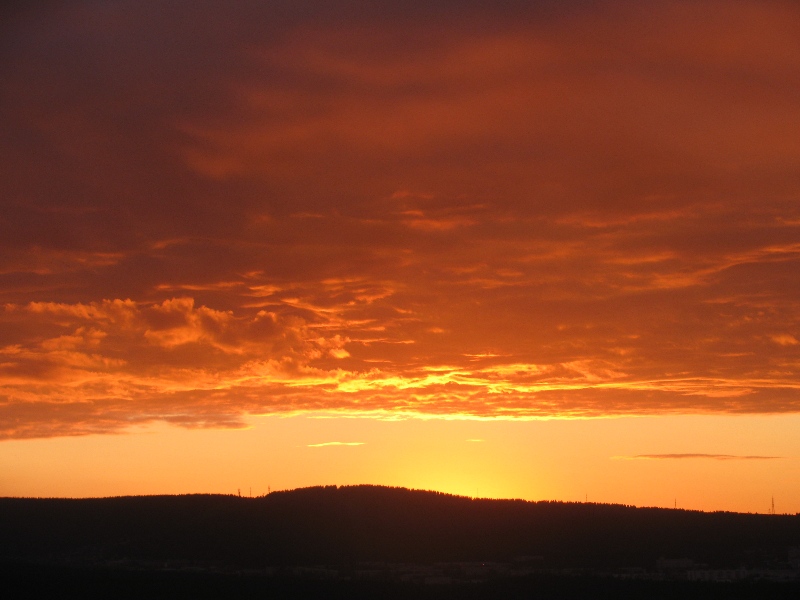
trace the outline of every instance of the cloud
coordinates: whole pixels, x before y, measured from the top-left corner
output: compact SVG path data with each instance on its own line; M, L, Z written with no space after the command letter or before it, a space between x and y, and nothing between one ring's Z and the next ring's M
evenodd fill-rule
M366 444L363 442L323 442L325 443L309 444L308 443L308 447L316 448L318 447L341 446L360 446Z
M0 57L0 147L4 199L0 213L0 438L114 432L158 420L188 427L240 427L256 414L330 413L388 418L532 419L668 413L784 413L800 411L799 212L796 199L800 82L798 8L791 3L715 2L589 3L375 2L355 10L351 2L194 3L190 20L183 10L128 0L106 5L65 4L19 10L0 25L9 50Z
M775 334L769 336L771 340L778 344L782 346L789 346L796 345L800 343L794 336L787 334Z
M785 457L773 456L743 455L709 454L694 453L683 454L661 454L639 455L624 457L616 457L614 458L635 459L658 460L687 459L701 459L726 460L771 460L784 458Z

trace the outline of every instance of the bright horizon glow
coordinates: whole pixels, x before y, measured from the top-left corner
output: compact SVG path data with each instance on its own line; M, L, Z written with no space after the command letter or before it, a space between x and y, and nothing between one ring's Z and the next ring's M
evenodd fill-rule
M480 3L443 0L421 3L327 1L195 3L187 13L170 2L90 0L5 8L0 23L0 153L0 495L155 493L244 489L266 472L284 487L330 483L380 483L474 495L602 501L762 512L773 494L786 511L799 510L796 432L800 413L800 66L800 7L795 2L747 0Z
M507 421L323 419L305 417L255 418L247 430L190 430L153 425L138 433L11 441L0 444L0 496L85 497L149 494L226 493L252 489L254 497L272 491L317 485L373 484L433 490L472 497L615 503L709 511L768 512L775 497L777 513L800 513L800 442L797 438L800 416L679 416L551 421ZM755 448L765 449L780 459L708 458L708 448L735 449L746 457ZM661 455L678 447L680 459L620 460L620 456ZM358 446L317 442L333 435L362 440ZM748 431L748 440L736 440L741 431Z

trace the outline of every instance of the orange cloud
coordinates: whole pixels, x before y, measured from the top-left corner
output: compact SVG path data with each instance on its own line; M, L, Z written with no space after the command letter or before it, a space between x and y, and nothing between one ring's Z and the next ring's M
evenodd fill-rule
M146 37L140 27L153 17L146 3L123 2L97 11L89 21L80 6L21 9L1 26L14 51L0 58L2 133L0 244L0 436L8 438L116 431L158 419L186 427L241 427L247 415L328 412L396 418L552 418L676 412L775 413L800 411L797 169L800 162L798 8L791 3L738 1L685 4L666 0L652 3L540 4L511 7L442 2L400 7L380 2L357 15L336 3L300 2L284 10L265 5L197 6L192 20L165 11Z

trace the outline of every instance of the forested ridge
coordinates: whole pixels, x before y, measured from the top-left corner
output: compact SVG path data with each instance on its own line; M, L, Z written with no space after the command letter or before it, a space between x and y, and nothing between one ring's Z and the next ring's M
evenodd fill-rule
M8 560L183 560L203 564L222 564L254 567L313 564L334 565L382 562L520 561L534 557L545 568L583 567L596 568L629 567L652 568L659 557L687 558L710 567L731 567L764 565L786 560L787 548L800 545L800 516L688 511L601 504L478 499L408 489L373 486L327 486L276 492L259 498L219 495L150 496L91 499L0 498L0 558Z

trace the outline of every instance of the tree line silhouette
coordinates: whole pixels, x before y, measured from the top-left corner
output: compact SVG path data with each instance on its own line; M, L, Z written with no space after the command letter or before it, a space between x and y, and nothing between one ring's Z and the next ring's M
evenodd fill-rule
M46 499L0 498L0 559L40 561L93 561L127 559L156 561L177 560L251 567L298 565L344 565L368 562L415 563L470 561L512 562L541 556L540 565L549 568L581 567L602 569L620 567L652 568L660 557L688 558L711 567L759 566L786 560L788 547L800 546L800 515L771 515L692 511L602 504L475 499L432 492L375 486L327 486L276 492L258 498L218 495L149 496L94 499Z

